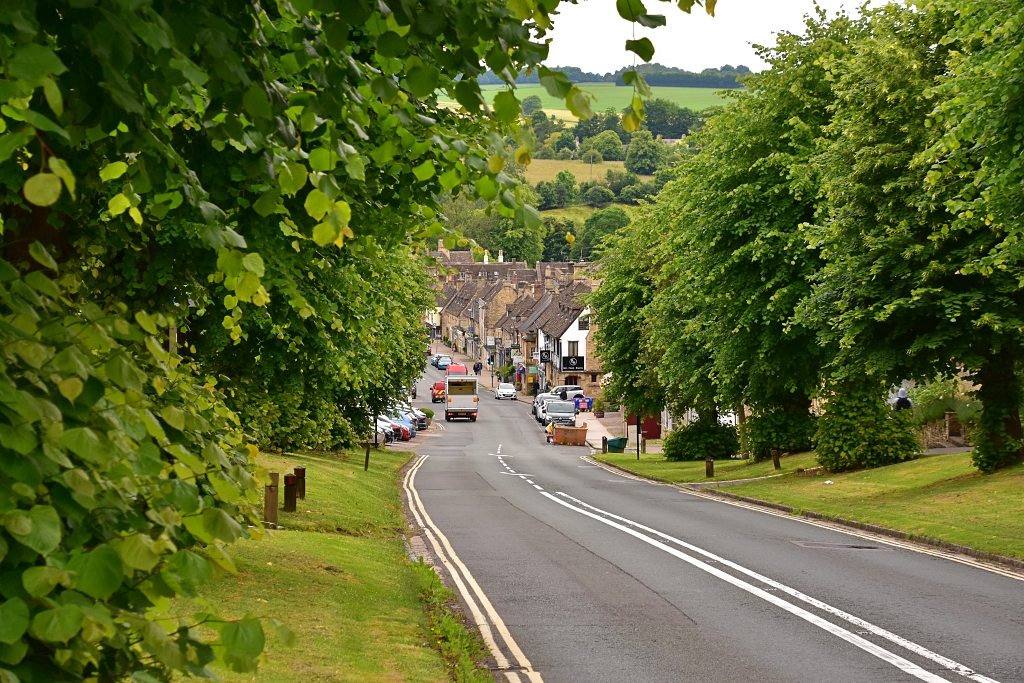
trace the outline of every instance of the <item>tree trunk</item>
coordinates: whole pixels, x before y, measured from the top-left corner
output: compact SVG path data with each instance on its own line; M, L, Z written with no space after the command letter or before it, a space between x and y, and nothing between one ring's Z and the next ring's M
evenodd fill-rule
M744 426L746 421L746 417L745 406L741 403L738 408L737 413L738 430L740 445L740 452L742 459L748 459L750 456L748 447L746 430Z
M1024 461L1024 451L1022 447L1022 429L1019 410L1022 398L1022 385L1016 369L1017 358L1016 347L1007 345L989 354L975 376L975 380L979 383L978 398L982 401L983 409L976 440L977 448L972 458L981 471L989 472Z

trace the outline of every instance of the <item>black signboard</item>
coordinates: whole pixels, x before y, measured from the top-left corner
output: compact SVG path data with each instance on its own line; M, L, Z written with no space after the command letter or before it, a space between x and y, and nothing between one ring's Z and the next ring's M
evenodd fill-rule
M551 352L548 350L540 350L540 363L549 363L551 360Z
M574 371L583 371L585 368L585 358L582 356L565 356L561 358L561 369L563 372Z

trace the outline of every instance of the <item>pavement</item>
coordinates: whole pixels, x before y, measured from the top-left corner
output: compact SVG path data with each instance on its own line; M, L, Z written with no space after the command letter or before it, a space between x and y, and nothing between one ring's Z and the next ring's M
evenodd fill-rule
M913 549L912 544L881 540L780 513L774 514L610 471L585 458L591 449L546 444L542 430L529 415L529 403L482 399L478 420L448 422L407 444L422 455L410 469L407 493L426 540L449 584L456 588L470 618L494 646L497 681L563 683L896 683L906 681L1024 683L1024 576ZM416 404L430 406L425 389L440 373L428 367Z

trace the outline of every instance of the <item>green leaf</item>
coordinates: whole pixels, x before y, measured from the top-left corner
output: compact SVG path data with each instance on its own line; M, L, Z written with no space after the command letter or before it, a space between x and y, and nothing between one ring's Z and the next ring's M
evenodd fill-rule
M494 99L494 108L496 116L501 123L510 123L516 119L520 113L520 103L512 90L503 90L496 95Z
M8 527L8 531L17 540L24 545L45 556L49 554L58 547L62 536L60 517L52 506L44 505L37 505L28 510L27 517L31 523L31 530L25 534L16 533Z
M32 597L42 597L50 593L61 581L65 572L56 567L46 566L35 566L27 569L22 573L22 583L25 590Z
M333 206L333 202L322 192L318 189L313 189L308 194L304 203L304 208L307 214L318 221L322 219Z
M278 171L278 181L282 191L288 195L295 195L306 184L308 173L304 165L296 162L287 162L280 167Z
M79 632L84 616L80 608L74 604L70 604L53 609L45 610L37 614L33 619L31 625L31 634L40 640L50 642L67 642Z
M640 73L634 70L623 72L623 80L626 85L632 85L639 95L644 98L650 98L652 95L650 88Z
M316 225L313 230L312 237L315 243L322 247L332 243L338 238L340 231L337 227L329 222L323 222Z
M114 548L107 544L103 544L96 547L90 552L73 556L68 565L68 569L75 572L74 587L78 590L92 597L104 600L108 599L120 586L124 578L123 564L120 556Z
M13 597L0 605L0 643L13 644L26 632L29 624L29 610L24 601L17 597Z
M648 28L654 28L666 25L666 17L662 15L639 14L636 18L637 23Z
M450 190L461 183L461 174L456 169L452 168L440 175L439 180L442 187L446 190Z
M52 49L37 43L31 43L15 50L7 64L7 72L12 76L29 81L37 81L48 75L59 75L68 70Z
M58 118L63 114L63 98L60 88L52 78L45 78L43 81L44 96L51 109Z
M119 215L128 209L132 205L129 199L124 193L120 193L112 197L108 202L108 209L111 215L115 216Z
M265 637L260 620L248 614L240 621L227 623L222 626L220 632L221 644L229 654L235 657L254 659L262 653L265 643Z
M475 183L475 188L479 196L484 199L489 201L494 199L497 196L498 188L495 182L488 176L481 176Z
M131 568L149 572L159 563L160 557L152 549L151 539L143 534L138 533L127 537L117 544L117 550L123 563Z
M58 200L62 190L62 184L60 178L52 173L38 173L27 180L22 188L26 200L38 206L50 206Z
M242 265L244 269L255 274L258 277L263 278L265 271L265 264L259 253L249 253L244 256L242 260Z
M568 97L573 86L567 76L563 73L559 71L554 71L542 66L538 71L540 81L550 95L560 99Z
M646 9L641 0L616 0L616 8L620 16L628 21L637 21L639 16L646 14Z
M101 465L106 464L113 456L113 447L106 439L90 428L85 427L68 429L60 436L60 443L73 453L90 462Z
M432 66L418 66L412 68L407 72L405 77L408 89L415 96L419 98L424 98L432 94L438 88L440 71Z
M326 147L320 147L309 152L308 160L311 168L315 171L324 172L332 171L339 160L339 156Z
M39 241L33 241L29 246L29 252L33 259L45 267L56 272L58 269L58 265L49 252Z
M408 49L408 41L403 37L393 31L387 31L378 37L376 43L377 52L383 57L392 58L398 57L405 53Z
M121 352L113 355L105 365L107 377L120 387L133 390L141 394L143 390L143 386L146 381L146 376L125 353Z
M208 508L203 511L202 516L203 526L206 531L215 538L222 540L229 543L238 539L242 533L242 529L238 522L229 515L224 510L217 508Z
M385 75L381 75L373 79L370 84L371 91L381 99L385 104L393 104L399 101L399 90L393 79Z
M587 119L592 118L594 114L590 104L590 98L585 92L574 86L571 90L569 95L566 99L567 108L578 118Z
M245 110L254 118L260 118L269 120L273 118L273 111L267 94L263 87L257 83L253 83L244 95L242 103Z
M234 289L236 296L243 301L250 301L254 295L258 292L261 285L260 280L253 272L246 272L239 280Z
M0 163L4 162L12 156L16 150L23 147L34 138L35 133L31 127L27 126L24 129L0 136Z
M179 431L185 430L185 415L183 411L176 407L171 405L166 405L161 412L161 418L170 426Z
M127 164L121 160L107 165L100 171L100 176L101 180L108 182L121 176L127 171Z
M290 627L276 619L271 618L268 623L274 631L275 635L285 647L294 647L297 642L297 638L294 632Z
M63 160L56 157L50 157L48 163L50 170L58 177L62 180L73 200L75 200L76 180L68 164Z
M652 42L647 37L636 40L626 40L626 49L633 52L642 58L646 62L650 62L653 57L655 50Z
M413 168L413 173L417 179L422 182L427 180L435 175L436 171L434 164L431 160L428 160Z
M277 208L281 192L276 188L272 188L263 194L253 205L253 209L261 216L265 217L271 215Z

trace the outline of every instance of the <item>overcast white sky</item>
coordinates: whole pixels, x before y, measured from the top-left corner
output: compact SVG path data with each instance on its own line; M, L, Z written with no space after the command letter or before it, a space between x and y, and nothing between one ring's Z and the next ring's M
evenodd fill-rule
M648 12L666 14L668 25L651 30L637 26L637 37L648 35L656 47L653 62L698 72L704 68L744 64L756 72L766 66L757 57L750 44L774 45L774 33L781 31L801 32L803 25L802 17L813 10L814 0L719 0L714 19L697 6L689 16L679 10L674 2L645 1ZM553 66L576 66L588 71L602 73L614 71L633 62L633 55L624 49L625 41L632 37L632 25L617 15L614 0L580 0L579 5L560 2L548 63ZM817 0L831 17L842 7L855 14L863 0Z

